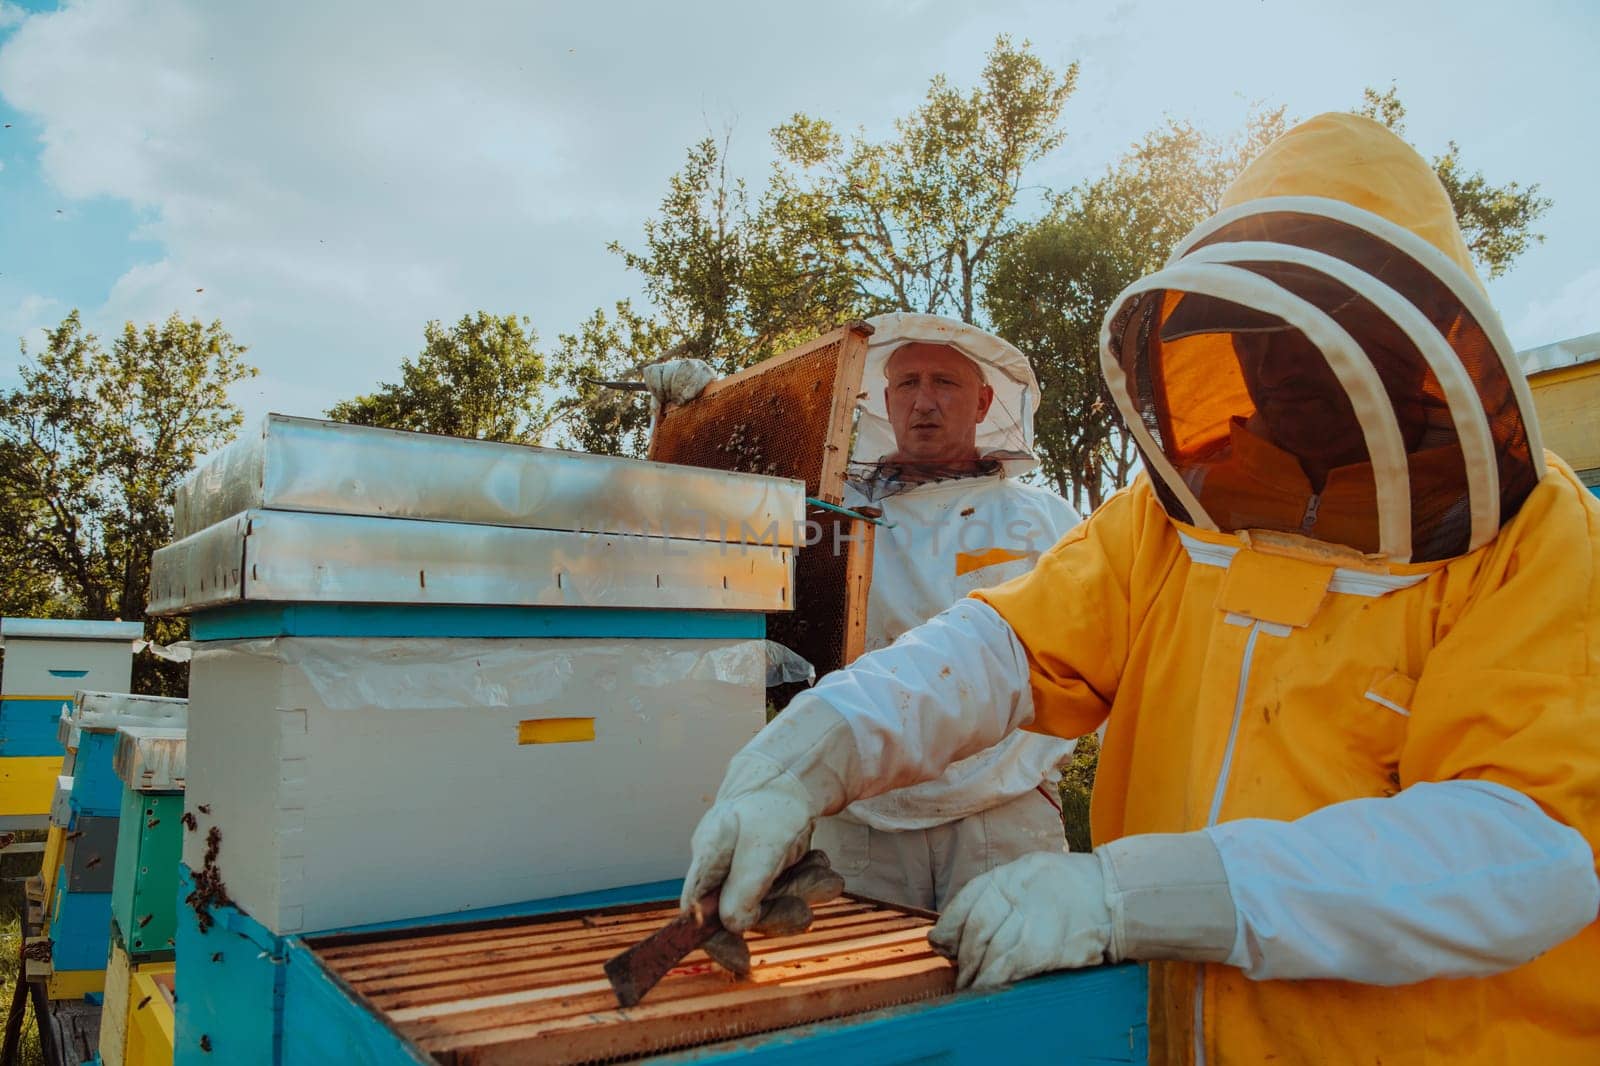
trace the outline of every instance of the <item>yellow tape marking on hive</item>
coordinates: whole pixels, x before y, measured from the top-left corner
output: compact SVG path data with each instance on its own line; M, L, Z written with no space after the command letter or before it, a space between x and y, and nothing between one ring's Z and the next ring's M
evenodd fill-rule
M594 717L562 717L524 720L518 723L518 745L584 742L592 742L596 739Z

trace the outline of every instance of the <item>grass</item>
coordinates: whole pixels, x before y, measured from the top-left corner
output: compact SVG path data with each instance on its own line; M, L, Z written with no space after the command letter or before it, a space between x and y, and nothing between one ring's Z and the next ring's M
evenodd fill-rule
M0 1025L10 1004L19 968L23 933L22 919L26 906L22 878L38 872L40 856L35 853L0 855ZM20 1060L21 1066L43 1066L44 1060L40 1046L37 1024L30 1005L28 1017L25 1021ZM44 833L18 833L17 841L42 840Z

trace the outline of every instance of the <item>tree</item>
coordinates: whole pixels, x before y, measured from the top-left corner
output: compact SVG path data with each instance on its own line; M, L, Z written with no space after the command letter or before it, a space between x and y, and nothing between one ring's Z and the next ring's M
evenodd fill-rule
M537 338L526 317L478 312L464 316L447 330L435 319L424 326L425 346L415 359L402 361L400 384L381 384L376 392L337 404L327 412L330 418L351 423L487 440L536 443L548 425L547 410L541 399L547 380L545 359L534 347Z
M31 545L49 516L46 507L32 494L8 478L0 477L0 558L8 562L0 568L0 614L10 617L56 618L73 616L74 606L59 579L41 567L29 565ZM9 441L0 442L0 471L11 471L19 460L19 449Z
M47 338L37 357L22 345L21 385L0 398L0 535L16 553L7 556L7 569L23 573L7 579L6 595L23 597L6 605L94 619L141 620L145 616L152 553L172 539L172 491L200 456L232 439L243 416L227 397L230 385L257 372L242 360L244 350L216 320L208 326L173 315L162 324L127 325L108 352L82 325L76 309ZM181 691L182 673L140 659L135 681L160 691ZM160 642L170 641L178 630L166 623L148 630Z
M1131 282L1160 267L1179 238L1219 208L1223 191L1247 162L1286 127L1283 108L1253 112L1243 129L1228 138L1214 138L1185 122L1171 121L1145 137L1101 177L1058 196L1046 217L1018 229L998 252L985 278L984 307L998 332L1030 357L1043 391L1035 422L1036 446L1044 475L1081 510L1097 508L1106 494L1128 482L1138 457L1102 384L1099 359L1099 329L1113 299Z
M828 122L799 114L773 132L780 156L795 172L777 172L777 199L797 211L810 211L826 223L818 231L830 241L819 250L841 275L854 277L863 297L892 309L956 315L968 322L975 321L982 270L1012 225L1024 171L1063 142L1060 114L1077 81L1076 63L1058 74L1023 45L1017 48L1002 34L989 52L979 87L964 94L935 76L921 107L896 123L896 137L878 144L858 131L847 144Z

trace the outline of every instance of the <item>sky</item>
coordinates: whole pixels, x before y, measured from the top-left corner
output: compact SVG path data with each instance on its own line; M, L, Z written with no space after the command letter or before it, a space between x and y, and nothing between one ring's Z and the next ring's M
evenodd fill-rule
M1493 181L1537 182L1555 205L1539 226L1548 237L1489 289L1519 349L1600 330L1599 86L1590 67L1600 47L1600 6L1586 0L1411 2L1388 0L1123 0L813 0L805 5L718 1L545 3L282 0L271 5L169 0L0 0L0 386L16 383L19 337L32 347L74 307L100 336L172 314L222 321L262 372L232 394L251 420L270 410L311 416L386 379L421 348L423 323L480 310L528 315L545 343L640 288L606 244L635 245L692 142L731 131L731 166L759 186L773 157L767 131L798 111L880 137L920 101L935 73L970 87L997 33L1027 41L1054 68L1080 63L1078 88L1065 108L1066 143L1028 175L1032 198L1097 174L1168 116L1223 135L1239 127L1253 105L1286 105L1298 117L1357 105L1364 86L1399 87L1410 139L1429 155L1456 139L1466 164Z

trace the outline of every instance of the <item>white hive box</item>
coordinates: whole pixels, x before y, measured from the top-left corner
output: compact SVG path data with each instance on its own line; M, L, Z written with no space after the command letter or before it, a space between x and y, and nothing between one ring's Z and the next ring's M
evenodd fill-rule
M200 824L185 837L184 864L199 874L215 840L214 873L238 907L279 935L475 909L681 877L691 831L710 801L729 757L765 723L764 612L788 609L805 495L800 482L532 448L409 434L271 416L261 431L199 469L178 493L178 542L156 553L152 613L193 613L196 642L190 685L186 806Z
M6 618L0 621L0 643L4 649L4 665L0 677L0 695L8 697L23 695L69 698L76 690L87 689L116 692L128 689L131 675L133 642L143 635L142 623L45 619Z
M687 864L689 835L714 793L727 760L764 722L764 657L757 641L520 639L415 641L293 637L217 644L198 651L194 660L188 750L187 810L200 813L198 831L186 834L184 860L191 870L202 870L210 826L221 828L217 870L233 902L275 933L284 934L436 914L681 877ZM593 741L520 743L536 721L592 718Z

